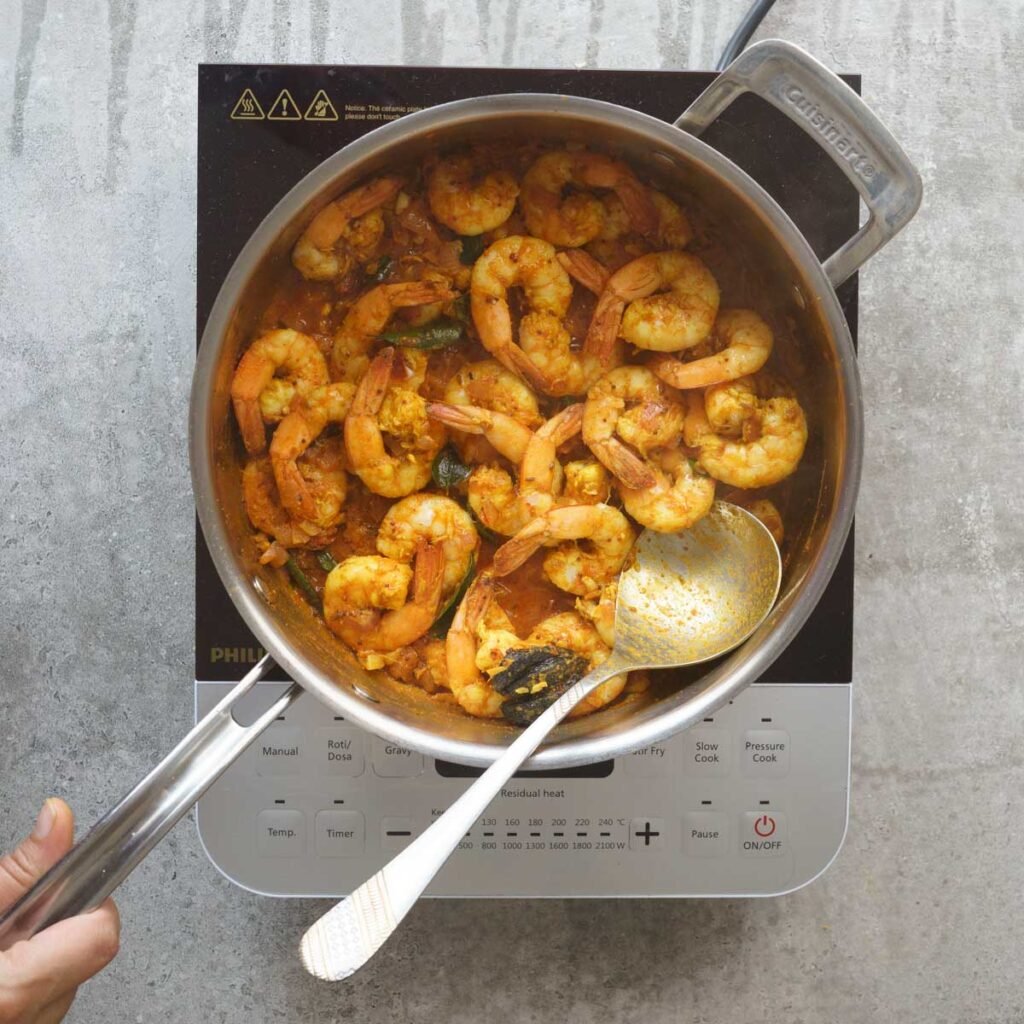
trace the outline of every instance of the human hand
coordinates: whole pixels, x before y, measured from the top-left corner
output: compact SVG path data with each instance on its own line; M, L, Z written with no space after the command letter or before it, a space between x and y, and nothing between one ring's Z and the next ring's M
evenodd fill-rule
M0 953L0 1024L54 1024L63 1018L72 1004L78 986L106 966L118 952L120 925L118 913L112 900L108 899L94 911L63 920ZM0 858L0 912L10 906L72 847L74 823L71 809L59 798L50 798L44 803L32 834L11 853Z

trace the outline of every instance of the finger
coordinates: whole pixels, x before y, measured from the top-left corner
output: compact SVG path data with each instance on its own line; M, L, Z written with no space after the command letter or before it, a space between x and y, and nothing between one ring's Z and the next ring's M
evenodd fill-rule
M55 797L47 800L40 811L32 834L12 852L0 858L0 909L9 906L34 884L44 873L70 849L73 839L74 822L72 811L65 802Z
M29 1005L45 1005L71 992L112 960L119 948L120 922L118 912L112 900L108 899L96 910L61 921L45 929L29 940L19 942L0 955L0 979Z
M77 988L60 997L39 1010L37 1015L30 1024L59 1024L67 1014L77 994Z

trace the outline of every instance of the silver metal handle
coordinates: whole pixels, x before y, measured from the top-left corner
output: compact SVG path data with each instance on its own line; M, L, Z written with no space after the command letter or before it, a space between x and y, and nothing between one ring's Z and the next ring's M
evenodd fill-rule
M307 970L321 979L335 981L350 976L372 957L400 923L468 831L507 782L572 708L602 683L616 675L639 666L612 652L608 660L577 682L540 715L476 781L428 829L358 889L316 921L301 940L300 955Z
M58 921L99 906L223 772L265 728L305 691L295 683L248 727L237 724L231 710L274 665L268 654L182 739L180 743L19 900L0 919L0 949L5 949Z
M860 193L868 209L868 219L858 232L824 262L824 270L834 288L842 283L907 224L921 204L922 188L921 178L892 134L855 92L804 50L781 40L765 40L748 48L699 96L675 123L678 127L698 137L740 94L750 91L777 107L821 145Z

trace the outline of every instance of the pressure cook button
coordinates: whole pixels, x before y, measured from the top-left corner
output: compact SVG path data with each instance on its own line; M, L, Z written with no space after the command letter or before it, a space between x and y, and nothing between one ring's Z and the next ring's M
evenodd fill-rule
M664 820L660 818L641 818L632 818L630 826L629 843L631 849L648 850L664 846L665 834Z
M316 843L316 852L321 857L350 857L360 855L364 850L365 827L362 814L354 811L323 810L317 813L315 821Z
M412 819L408 817L384 817L381 822L381 844L383 849L392 850L402 849L412 841L413 835L413 826Z
M273 725L254 743L257 753L257 773L262 776L271 776L297 774L300 770L303 747L301 730L294 727Z
M315 754L318 771L325 774L355 777L363 774L365 769L364 736L352 728L324 727L315 731Z
M748 777L781 777L788 774L790 762L790 738L788 733L782 730L770 729L758 729L745 732L742 742L741 758L744 775Z
M636 777L656 777L669 774L669 745L661 743L657 743L640 748L623 757L622 762L627 774Z
M423 756L419 753L375 737L372 756L373 770L378 776L392 778L417 776L423 771Z
M301 856L305 850L305 820L302 812L296 809L268 809L260 812L257 817L257 849L262 856L287 857Z
M761 857L781 856L786 850L786 831L784 817L776 811L770 810L748 811L742 816L740 826L740 847L742 855Z
M727 732L719 729L699 726L690 729L683 734L683 770L686 775L705 777L720 777L729 773L729 738Z
M689 856L700 857L709 857L721 855L726 852L726 836L727 820L724 812L687 812L682 816L683 842L683 852Z

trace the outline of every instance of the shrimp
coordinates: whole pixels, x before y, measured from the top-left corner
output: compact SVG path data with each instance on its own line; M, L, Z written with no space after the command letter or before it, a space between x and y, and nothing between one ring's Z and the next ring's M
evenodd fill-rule
M649 187L646 192L655 212L654 225L647 234L651 241L662 247L682 249L693 239L693 230L686 215L678 205L666 195ZM630 232L632 225L629 215L616 195L612 194L602 198L605 214L603 229L598 237L602 241L608 242L615 241Z
M453 299L456 293L450 290L444 280L413 281L378 285L360 297L349 310L335 335L331 359L332 370L335 377L353 383L358 382L366 372L369 351L397 309L428 304Z
M603 155L582 150L572 151L561 150L544 154L533 163L524 176L521 201L524 218L530 234L558 246L575 248L583 245L600 235L606 212L598 197L577 192L563 199L563 190L568 186L583 189L613 189L629 214L632 224L642 233L650 229L656 221L656 214L643 186L626 164Z
M248 518L254 527L273 538L282 547L287 548L311 546L315 548L325 547L333 541L335 534L334 528L322 529L314 523L293 520L282 506L277 490L270 461L266 456L249 461L242 473L243 500Z
M635 534L625 515L607 504L560 506L533 520L494 553L493 570L497 576L507 575L521 565L541 546L559 545L544 559L544 572L548 579L562 590L582 596L588 596L613 579L621 569L634 543Z
M577 611L567 611L550 616L537 625L524 642L526 646L554 645L580 654L587 660L590 670L606 661L611 651L611 645L605 643L598 630ZM578 717L600 709L618 697L626 686L627 674L622 673L601 684L573 708L568 717Z
M691 253L670 250L644 255L624 265L611 276L597 303L583 349L602 359L608 359L618 335L637 347L661 352L676 351L699 344L710 334L718 311L720 297L717 282L702 261Z
M494 597L494 577L483 573L474 580L460 604L447 634L445 643L446 663L449 687L463 710L476 717L494 718L501 717L501 706L505 698L494 690L478 666L478 631L482 631L486 614ZM517 640L513 633L512 640Z
M317 214L297 241L292 253L292 262L304 277L311 280L331 280L349 271L354 253L371 250L378 242L384 230L384 222L377 209L397 194L402 185L402 179L385 175L345 194L329 204Z
M413 568L389 558L377 556L352 556L336 566L327 577L323 595L323 613L328 627L364 657L366 652L392 651L409 645L421 637L435 621L440 604L444 579L444 552L440 545L421 542L416 552Z
M699 388L733 380L758 372L767 361L773 348L773 334L770 328L758 314L749 309L730 309L719 312L714 328L715 339L726 346L715 354L685 362L665 354L654 356L649 365L660 377L672 386L679 389Z
M570 276L594 294L600 296L607 284L610 274L606 267L583 249L572 249L557 253L557 259Z
M287 374L298 388L308 389L328 383L327 365L322 352L313 337L289 329L269 331L256 339L244 353L236 368L232 381L231 394L235 414L246 449L251 454L261 454L266 448L266 433L260 403L262 393L279 373Z
M548 388L548 378L523 349L515 344L511 313L508 301L508 289L521 285L530 310L521 320L519 338L530 337L535 348L541 347L543 338L553 336L568 349L568 334L562 323L572 297L572 283L556 257L554 247L541 239L522 236L509 236L492 244L474 264L470 291L472 316L483 346L506 367L540 390Z
M678 445L684 420L684 409L657 377L643 366L625 366L610 371L594 384L588 393L583 420L583 439L597 458L622 482L634 489L654 486L656 473L642 459L653 449Z
M731 486L748 489L770 486L789 476L799 463L807 443L807 422L802 408L796 398L777 394L778 385L761 376L752 378L752 385L757 390L758 401L751 404L751 414L745 419L738 440L717 432L709 422L705 406L708 399L695 392L688 392L688 408L684 433L688 445L698 449L700 464L712 477ZM709 388L712 398L716 388L734 388L751 386L745 377L737 381Z
M557 449L581 431L584 404L577 403L567 407L545 422L531 438L523 453L519 471L519 490L524 511L532 518L542 514L552 507L556 496L562 489L564 474L557 455Z
M767 499L760 499L743 503L744 507L756 517L770 532L777 545L781 548L785 535L784 525L780 511L772 501Z
M299 468L298 460L329 423L342 423L349 411L355 389L353 385L341 381L316 388L283 419L275 432L270 445L270 456L278 489L284 507L294 518L318 521L321 514L316 511L316 503L305 476Z
M513 175L506 170L485 168L478 153L463 153L445 158L436 165L428 180L427 197L433 215L442 223L460 235L475 236L497 228L507 220L514 211L519 187Z
M564 466L564 486L561 498L565 504L598 504L607 502L611 495L611 477L607 469L596 458L568 461Z
M426 542L440 546L444 556L442 599L447 599L458 589L470 571L479 546L479 538L470 516L456 501L441 495L420 493L410 495L392 505L381 522L377 533L376 546L381 555L403 562L409 562L420 544Z
M551 396L582 395L607 367L604 362L588 352L573 350L571 335L563 322L548 314L529 314L523 317L520 326L519 346L536 377L540 382L537 386ZM615 365L622 361L621 352L612 352L607 361L607 365Z
M615 623L618 580L605 584L596 599L577 598L575 604L576 610L593 624L602 640L610 648L614 647L615 638L614 629Z
M399 388L403 396L399 401L404 405L411 436L405 438L407 445L401 455L394 455L385 447L382 425L377 418L388 392L395 349L389 346L377 354L355 392L350 411L344 422L344 438L351 471L357 474L369 490L386 497L403 497L423 488L430 481L432 460L444 443L443 427L427 429L426 402L409 388ZM397 432L403 423L391 422L391 428ZM393 418L397 419L396 409L392 409Z
M711 477L695 471L690 459L677 449L662 453L653 486L637 490L620 483L619 491L626 512L641 525L658 532L674 533L690 528L710 511L715 495L715 481Z

